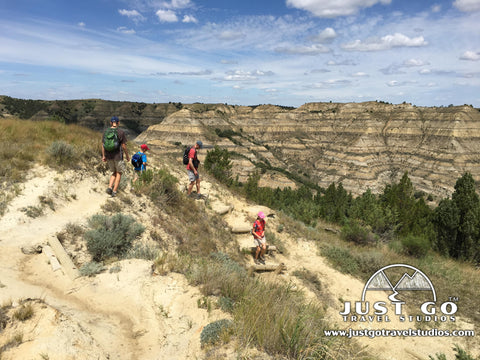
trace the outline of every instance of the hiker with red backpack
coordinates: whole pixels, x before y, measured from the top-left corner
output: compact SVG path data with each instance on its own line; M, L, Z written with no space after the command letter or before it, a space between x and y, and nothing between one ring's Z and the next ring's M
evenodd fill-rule
M190 182L187 189L187 195L190 196L195 183L197 192L197 197L200 197L200 178L199 174L198 169L200 162L197 156L197 150L202 149L203 145L202 141L197 141L194 146L189 149L188 154L188 162L186 167L188 176Z
M112 126L105 130L102 140L103 145L102 148L102 161L106 162L109 168L112 173L110 177L109 184L106 192L113 197L115 197L119 186L122 174L125 172L126 168L123 158L124 153L127 161L129 161L129 157L126 144L128 142L124 131L118 128L120 122L118 116L113 116L110 121Z
M150 150L148 146L146 144L142 144L140 147L140 151L133 155L131 160L132 164L134 167L135 177L134 175L133 183L137 181L142 172L146 170L147 162L147 160L146 151Z
M256 247L255 260L254 259L255 264L265 264L265 258L264 256L267 250L267 246L265 236L265 216L264 212L260 211L257 215L257 219L255 221L253 225L252 234L254 238L254 243Z

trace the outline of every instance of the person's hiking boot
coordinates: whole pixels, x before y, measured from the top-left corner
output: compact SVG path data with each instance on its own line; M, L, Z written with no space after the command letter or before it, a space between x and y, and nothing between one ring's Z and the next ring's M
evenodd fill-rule
M111 193L111 197L116 197L117 196L117 192L113 191Z
M265 263L265 257L262 255L259 257L262 262Z
M260 257L259 262L264 265L265 265L265 260L261 258Z
M254 263L257 265L261 264L260 263L259 259L254 259Z
M107 187L106 193L110 195L112 195L113 190L111 190L113 189L109 187L108 189Z

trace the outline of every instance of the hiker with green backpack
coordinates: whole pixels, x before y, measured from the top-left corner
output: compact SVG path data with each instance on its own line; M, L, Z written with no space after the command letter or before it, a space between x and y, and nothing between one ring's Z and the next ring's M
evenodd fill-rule
M119 129L119 119L117 116L113 116L110 121L112 126L105 130L102 140L103 145L102 148L102 160L106 162L112 174L110 177L109 184L106 192L113 197L116 196L122 173L124 173L126 169L123 159L123 153L127 161L129 161L129 157L126 144L127 140L124 130Z

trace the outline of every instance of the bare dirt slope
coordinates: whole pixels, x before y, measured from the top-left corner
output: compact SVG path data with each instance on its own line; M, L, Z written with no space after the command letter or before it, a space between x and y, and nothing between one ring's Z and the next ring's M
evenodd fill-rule
M105 272L94 277L82 277L72 280L63 270L53 271L48 259L44 254L30 255L23 254L21 249L46 242L69 223L82 223L90 216L101 211L101 207L107 199L104 189L104 179L86 178L71 173L59 174L38 167L26 183L22 194L13 201L8 212L0 221L2 232L0 239L0 304L11 302L18 308L23 299L42 299L34 304L34 317L22 323L17 321L13 327L8 326L0 334L0 346L4 345L17 335L22 334L22 343L1 353L1 359L21 359L45 357L56 359L179 359L192 358L201 353L199 335L203 326L216 319L217 313L197 308L197 300L200 295L198 290L189 286L184 278L177 274L162 276L151 276L151 262L140 260L124 260L119 263L121 270L115 273ZM38 196L56 197L56 209L34 219L29 218L22 209L38 205ZM69 200L61 199L54 193L58 186L70 194Z
M45 244L70 223L84 224L91 215L101 212L108 198L104 192L106 176L95 177L77 172L59 173L39 167L31 172L20 195L15 198L0 221L0 305L12 303L4 329L0 333L0 355L1 359L191 359L209 358L200 346L200 334L203 327L212 321L229 316L219 310L208 311L198 308L199 290L189 285L182 275L171 273L163 276L152 274L150 260L125 260L109 265L120 270L115 272L106 271L94 277L80 277L72 279L64 269L54 271L45 253L24 254L21 249L29 249L39 244ZM267 263L286 263L287 271L280 275L264 273L259 276L293 282L302 287L301 282L291 274L296 270L307 269L320 277L331 320L344 329L350 325L342 322L337 312L341 309L341 300L358 300L364 284L360 281L333 270L317 252L316 245L307 239L297 239L283 232L280 236L289 249L289 256L278 255L267 258ZM438 352L452 354L453 343L457 343L470 350L478 351L478 344L461 338L394 338L363 339L359 341L366 351L382 359L423 359ZM202 184L203 192L210 195L205 211L214 211L227 206L231 210L224 215L230 227L249 226L259 208L236 197L215 183L206 181ZM142 223L149 228L148 201L134 198L130 211L141 208L136 213ZM33 317L24 321L13 321L13 313L28 299L32 299ZM53 200L54 210L44 206L43 215L33 218L25 214L39 205L39 195ZM237 234L239 246L251 246L251 239L248 234ZM238 356L230 348L221 357L234 359ZM170 170L181 179L185 176L180 168ZM278 225L278 218L269 218L269 225L273 228ZM241 349L236 350L248 358L255 358L252 352L248 354ZM318 300L315 294L305 289L314 302ZM270 358L264 354L258 353L259 358ZM151 162L156 163L152 153Z

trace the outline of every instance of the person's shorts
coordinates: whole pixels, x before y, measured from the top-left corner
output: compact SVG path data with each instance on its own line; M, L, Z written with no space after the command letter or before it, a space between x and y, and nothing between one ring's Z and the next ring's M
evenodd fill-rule
M197 170L197 175L195 175L195 173L191 170L187 170L188 177L190 182L194 182L199 179L199 174Z
M261 247L266 244L266 242L265 235L264 237L260 239L254 238L254 244L255 246L259 246Z
M126 163L122 160L117 161L115 160L108 159L107 162L107 164L109 168L112 173L124 173L126 169L125 164Z

